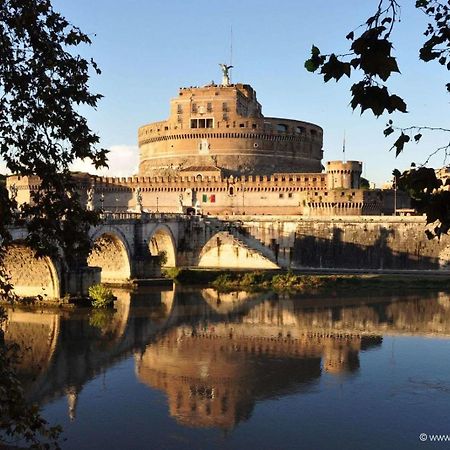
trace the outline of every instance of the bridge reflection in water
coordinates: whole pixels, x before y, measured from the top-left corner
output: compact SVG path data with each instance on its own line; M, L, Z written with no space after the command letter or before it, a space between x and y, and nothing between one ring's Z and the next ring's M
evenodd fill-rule
M5 340L20 344L23 356L18 364L18 371L23 379L28 400L42 404L67 395L69 417L75 419L78 394L89 381L119 361L134 356L136 378L145 385L164 392L168 400L169 414L181 424L193 427L212 427L230 429L250 417L256 402L294 393L311 392L324 372L333 377L358 376L361 351L380 348L384 334L416 334L450 337L450 301L447 295L435 294L394 297L297 298L269 293L242 293L220 294L211 289L174 288L166 290L148 288L133 292L118 290L115 311L97 311L78 309L71 311L37 311L11 310L5 330Z

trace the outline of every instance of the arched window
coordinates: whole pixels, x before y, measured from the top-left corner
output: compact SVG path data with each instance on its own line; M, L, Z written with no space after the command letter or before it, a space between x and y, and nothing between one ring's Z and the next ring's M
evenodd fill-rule
M280 132L287 132L288 130L288 126L284 124L277 124L277 131Z

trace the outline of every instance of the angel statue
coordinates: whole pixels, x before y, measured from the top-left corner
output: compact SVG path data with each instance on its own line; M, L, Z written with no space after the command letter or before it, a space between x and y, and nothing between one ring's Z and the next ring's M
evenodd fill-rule
M10 198L13 202L17 200L16 199L18 194L18 187L14 183L9 186L9 190Z
M94 209L94 187L91 185L89 189L87 191L87 202L86 209L90 211L93 211Z
M137 212L143 212L143 206L142 202L143 198L141 192L141 188L138 186L135 191L136 209Z
M227 86L229 86L230 85L230 81L229 70L234 67L231 65L223 64L219 64L220 68L221 67L223 75L222 80L222 85Z

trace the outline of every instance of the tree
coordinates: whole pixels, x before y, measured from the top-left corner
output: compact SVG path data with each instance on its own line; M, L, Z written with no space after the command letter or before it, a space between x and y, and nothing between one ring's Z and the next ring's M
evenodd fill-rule
M2 257L10 240L8 226L20 219L29 229L28 243L36 249L38 256L63 254L65 261L72 267L82 264L90 248L87 232L89 225L97 221L96 213L86 210L80 203L75 184L69 171L69 165L76 159L89 158L96 168L106 165L107 150L96 147L100 139L89 128L85 119L79 112L80 106L95 107L102 95L90 93L88 83L91 72L100 73L96 63L71 52L75 46L91 44L90 38L53 9L50 0L0 0L0 154L11 173L40 176L41 184L32 197L32 204L22 206L18 212L15 200L10 198L4 184L0 182L0 297L13 299L12 288L2 263ZM37 445L37 434L54 436L34 407L27 407L10 363L8 350L0 343L0 428L13 436L18 434L30 443Z
M95 221L95 214L82 208L68 166L77 158L90 158L96 168L106 165L106 150L95 148L100 139L89 129L85 118L77 111L81 105L95 107L102 95L89 93L88 83L90 71L101 73L95 62L70 53L71 47L91 43L90 38L53 10L50 0L0 0L0 154L11 172L23 175L38 175L42 181L40 187L33 195L33 204L25 206L20 213L27 218L30 233L29 242L42 254L56 253L61 248L70 262L75 264L79 254L85 254L89 247L85 239L86 224ZM3 189L0 199L0 209L11 209ZM12 217L1 215L2 225L10 223ZM8 235L2 234L1 238L5 244Z
M392 55L394 46L393 32L399 20L400 6L396 0L379 0L374 14L369 17L366 22L348 33L346 38L350 43L349 53L339 54L332 53L323 55L317 47L313 45L310 58L305 63L305 68L312 73L319 70L326 83L332 79L339 81L344 75L348 77L352 75L359 76L359 80L352 85L350 106L354 109L360 108L361 112L370 111L377 117L396 112L407 113L407 102L398 95L389 92L387 82L393 73L400 73L396 58ZM419 213L426 214L429 227L426 234L431 238L448 232L450 228L450 191L444 190L442 181L437 178L434 170L426 167L429 157L425 164L419 167L414 166L402 173L395 171L398 186L410 193L414 205ZM450 70L450 1L424 0L416 0L415 7L426 15L430 21L424 33L425 41L417 54L419 59L425 62L437 61L445 70ZM403 127L396 127L390 118L383 132L386 137L398 132L398 134L390 150L394 149L397 157L409 142L419 142L424 132L442 132L445 140L443 145L429 153L445 152L446 157L450 150L449 128L438 128L426 125ZM450 82L443 87L450 93Z
M360 180L360 185L361 189L370 189L370 181L363 177L361 177Z

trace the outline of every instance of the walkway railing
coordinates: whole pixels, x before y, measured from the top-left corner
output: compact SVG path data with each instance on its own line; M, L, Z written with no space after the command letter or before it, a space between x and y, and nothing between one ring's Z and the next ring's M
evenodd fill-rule
M107 221L123 220L144 221L146 222L151 221L160 220L167 221L171 221L183 219L190 217L185 214L177 213L166 213L128 212L104 212L100 214L100 219Z

